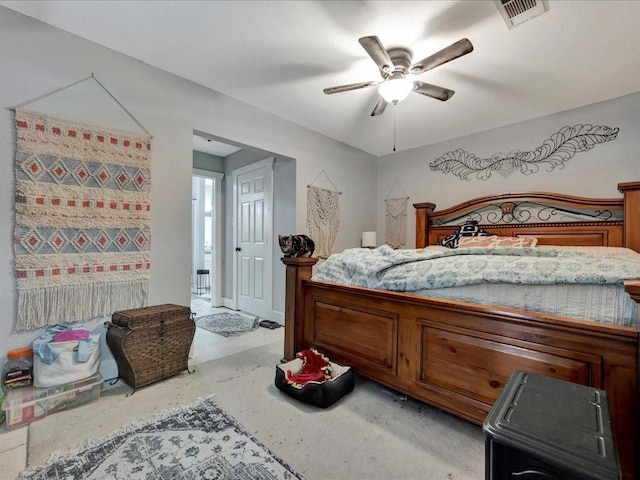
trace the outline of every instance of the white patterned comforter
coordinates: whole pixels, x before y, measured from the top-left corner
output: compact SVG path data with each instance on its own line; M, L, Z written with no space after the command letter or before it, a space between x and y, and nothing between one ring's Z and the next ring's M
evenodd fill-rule
M637 325L637 305L623 289L624 280L640 280L640 255L628 249L601 247L543 247L533 248L505 247L442 249L394 250L387 246L382 246L374 250L364 249L349 249L330 257L318 267L312 279L350 285L396 291L401 291L486 304L503 306L621 325L633 326Z

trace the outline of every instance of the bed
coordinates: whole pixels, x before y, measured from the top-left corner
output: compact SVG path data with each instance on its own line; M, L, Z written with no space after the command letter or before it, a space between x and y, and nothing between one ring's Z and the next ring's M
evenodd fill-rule
M525 370L603 389L608 392L618 451L624 479L639 478L639 371L640 345L638 325L624 326L504 307L312 280L315 258L282 258L286 266L285 332L284 359L291 360L297 351L313 347L328 355L331 360L354 368L356 372L395 390L481 425L513 370ZM640 253L640 182L619 183L620 198L598 199L548 193L508 194L477 198L437 212L433 203L416 203L416 248L420 249L437 243L458 230L460 220L477 218L479 226L490 234L505 237L535 237L539 246L625 247ZM633 301L640 304L640 282L626 282L623 287Z

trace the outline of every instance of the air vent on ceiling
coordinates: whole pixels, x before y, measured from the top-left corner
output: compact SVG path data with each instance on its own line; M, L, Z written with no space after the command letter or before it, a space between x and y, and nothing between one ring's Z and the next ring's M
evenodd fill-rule
M508 28L512 28L519 24L531 19L545 12L545 9L542 0L494 0Z

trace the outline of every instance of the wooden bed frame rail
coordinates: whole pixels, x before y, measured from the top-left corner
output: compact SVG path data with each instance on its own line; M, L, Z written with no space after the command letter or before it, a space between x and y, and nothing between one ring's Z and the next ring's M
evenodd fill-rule
M640 332L636 329L506 308L460 302L410 294L347 286L311 280L316 258L282 258L286 266L285 332L284 359L291 360L299 350L316 347L336 362L351 366L360 374L405 394L478 424L482 423L510 375L514 370L525 370L603 389L608 392L618 451L625 480L640 478L640 389ZM582 208L586 205L596 210L620 212L620 219L517 225L481 225L492 233L544 237L542 244L626 246L640 252L640 182L618 184L624 198L599 200L553 194L507 195L477 199L437 213L433 204L416 204L416 241L418 246L433 244L456 228L438 225L438 219L464 216L489 202L502 204L543 200L561 208ZM624 288L640 304L640 282L631 282Z

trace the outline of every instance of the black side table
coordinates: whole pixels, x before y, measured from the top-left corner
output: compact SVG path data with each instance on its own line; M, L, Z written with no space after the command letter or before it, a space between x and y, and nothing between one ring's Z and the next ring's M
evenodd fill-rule
M493 407L484 423L486 458L485 479L490 480L520 479L525 480L619 480L621 475L611 421L607 395L605 391L526 372L518 371L513 373Z

